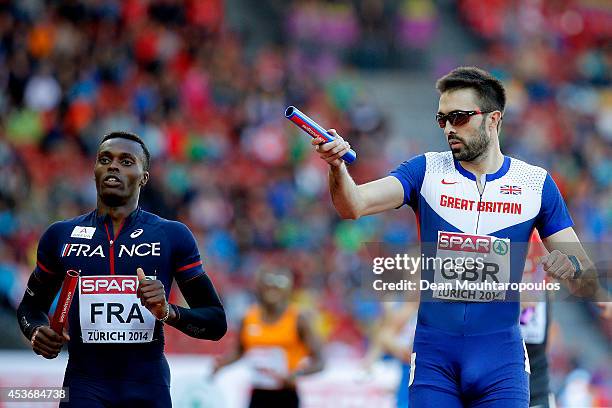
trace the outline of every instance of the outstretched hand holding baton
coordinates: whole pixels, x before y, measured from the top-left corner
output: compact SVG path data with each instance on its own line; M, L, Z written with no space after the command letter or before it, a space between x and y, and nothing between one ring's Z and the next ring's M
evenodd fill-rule
M334 140L330 142L327 142L320 137L313 138L311 143L319 154L319 156L329 164L337 167L341 166L344 156L346 155L351 151L350 144L337 134L336 129L331 129L327 131L334 136Z

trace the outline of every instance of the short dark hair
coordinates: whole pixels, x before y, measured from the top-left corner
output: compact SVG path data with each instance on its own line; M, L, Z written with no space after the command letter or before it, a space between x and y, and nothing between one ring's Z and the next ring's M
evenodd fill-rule
M505 90L501 82L488 72L482 69L475 67L458 67L436 81L436 89L441 93L454 90L470 88L475 90L479 100L480 109L487 111L498 110L503 113L505 108L506 100L506 95Z
M106 141L111 139L120 138L130 140L135 142L139 144L143 151L145 159L143 163L144 170L148 172L150 165L150 153L148 149L142 139L137 135L133 133L125 131L114 131L104 136L104 137L100 143L100 145Z

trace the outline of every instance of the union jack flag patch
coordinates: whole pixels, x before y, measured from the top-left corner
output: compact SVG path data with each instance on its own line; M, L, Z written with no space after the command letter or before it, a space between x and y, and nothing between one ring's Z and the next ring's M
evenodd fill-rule
M521 187L519 186L504 185L500 187L500 192L501 194L505 194L520 195L521 193Z

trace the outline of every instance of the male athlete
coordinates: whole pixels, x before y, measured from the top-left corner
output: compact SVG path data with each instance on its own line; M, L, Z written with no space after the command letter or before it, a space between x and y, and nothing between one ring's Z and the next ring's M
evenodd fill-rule
M256 278L256 293L257 303L251 306L243 318L238 331L238 342L234 351L216 364L214 371L245 357L252 369L250 408L265 408L272 407L295 408L300 406L296 384L297 378L320 372L324 366L321 343L313 328L310 318L290 301L293 290L293 277L290 271L269 264L257 271Z
M528 366L520 331L518 294L503 285L521 281L528 240L533 229L537 228L550 254L542 259L544 271L555 279L565 280L577 294L594 294L597 287L593 269L572 227L573 223L557 187L545 170L501 154L498 136L505 105L505 91L501 83L485 71L472 67L460 67L441 78L436 85L440 95L436 119L448 142L451 151L425 153L404 162L387 177L361 185L354 182L340 157L351 147L331 129L337 140L324 144L321 138L313 139L316 151L330 165L329 182L333 205L343 218L352 219L397 208L405 204L411 206L417 217L422 250L425 257L454 260L450 266L434 262L422 268L422 280L440 285L421 294L411 367L410 407L529 407ZM462 272L458 272L459 260L471 256L474 262ZM469 290L457 283L485 283L491 285Z
M149 179L149 152L139 136L125 132L114 132L105 136L98 149L94 170L97 193L97 207L94 211L69 220L54 223L45 232L39 242L36 265L17 313L21 328L36 353L50 359L57 357L64 342L68 341L69 358L63 385L69 388L69 401L61 404L66 407L171 407L169 366L164 356L164 322L195 338L218 340L226 333L225 312L211 281L203 270L198 247L192 234L184 224L163 219L138 207L140 190ZM80 282L69 313L69 331L61 336L50 329L47 314L68 269L80 270ZM190 307L185 308L166 302L174 279Z

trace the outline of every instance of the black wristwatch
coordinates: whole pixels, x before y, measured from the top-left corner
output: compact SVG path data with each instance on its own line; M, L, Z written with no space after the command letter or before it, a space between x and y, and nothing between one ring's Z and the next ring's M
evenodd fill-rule
M572 279L578 279L581 277L582 273L583 272L579 261L576 256L572 255L568 255L568 257L575 269L575 271L572 277Z

